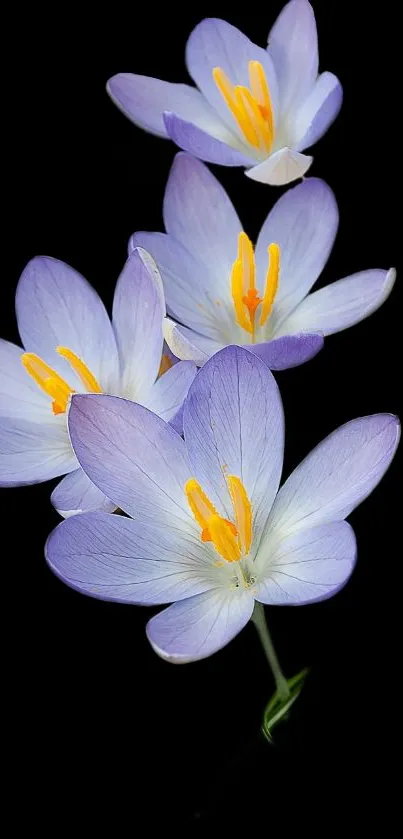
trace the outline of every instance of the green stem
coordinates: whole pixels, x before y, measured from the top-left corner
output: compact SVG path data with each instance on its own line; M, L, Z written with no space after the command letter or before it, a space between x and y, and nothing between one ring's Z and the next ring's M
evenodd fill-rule
M251 619L255 626L274 677L278 694L281 699L287 699L291 693L286 679L281 669L268 629L265 617L263 604L256 602Z

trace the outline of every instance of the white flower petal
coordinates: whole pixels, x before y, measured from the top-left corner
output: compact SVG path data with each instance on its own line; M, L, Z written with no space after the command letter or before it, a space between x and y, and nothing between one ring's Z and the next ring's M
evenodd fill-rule
M188 252L183 245L167 234L141 231L134 234L131 239L130 247L142 246L152 255L160 271L164 286L168 311L181 322L198 332L215 340L220 339L220 322L221 312L226 310L220 299L220 288L216 289L216 281L214 272Z
M116 509L116 505L107 498L90 480L81 468L78 468L66 475L56 487L51 496L51 502L61 516L65 518L78 514L94 511L112 512Z
M21 362L21 356L25 350L9 342L0 339L0 417L28 419L33 422L49 422L52 418L51 400L38 386L24 368Z
M105 308L97 293L83 277L71 267L59 260L48 257L36 257L25 267L18 284L16 295L16 309L19 331L26 350L37 354L64 377L72 387L81 390L82 386L68 364L55 350L60 345L69 348L83 360L104 390L115 387L119 373L119 362L115 339L111 323Z
M263 287L268 263L267 247L272 241L280 246L280 280L270 320L273 332L271 337L278 337L277 327L306 295L322 271L332 249L338 226L338 209L333 192L324 181L314 178L308 178L284 194L276 203L264 223L257 240L255 255L259 286Z
M183 245L204 268L205 274L210 279L212 295L232 306L229 280L233 263L237 254L238 236L242 229L240 220L227 194L219 182L203 163L184 153L179 153L175 157L166 187L164 199L164 221L167 232Z
M165 308L161 294L161 280L156 278L142 258L143 251L134 250L129 257L117 282L113 304L113 321L121 362L121 389L120 394L136 401L144 403L157 377L160 364L163 344L162 324Z
M184 408L184 433L192 472L221 515L233 521L233 508L226 478L230 474L241 479L252 506L254 544L256 545L268 516L279 485L283 461L284 425L282 403L276 382L268 367L253 353L241 347L229 346L217 353L202 367L190 388Z
M285 5L270 32L268 39L268 52L272 59L275 68L278 81L281 113L285 114L300 103L308 95L314 84L318 73L318 43L315 17L311 4L305 0L292 0Z
M343 93L342 86L335 75L325 71L319 76L313 89L310 94L300 107L295 116L292 129L295 146L299 151L310 147L320 139L337 116L342 105Z
M276 333L276 337L301 331L320 330L325 335L329 335L347 328L359 322L370 315L380 307L392 291L396 276L395 268L388 271L375 269L357 273L329 285L307 296L283 322Z
M42 482L69 472L77 468L77 461L70 444L67 432L65 414L58 417L50 418L48 423L28 420L18 417L1 417L0 422L0 486L13 486Z
M347 522L338 521L299 531L277 543L266 557L258 557L264 565L256 599L266 604L281 605L300 605L325 599L335 594L347 581L354 567L356 558L356 542L353 530Z
M166 660L176 664L199 660L208 657L226 645L237 635L250 619L254 606L254 599L250 592L237 590L231 591L216 589L175 603L151 619L146 628L148 638L155 652Z
M400 427L398 419L390 414L378 414L353 420L340 427L319 444L294 471L281 488L274 503L264 535L268 540L289 535L303 529L345 518L369 495L379 482L391 463L399 441Z
M107 91L114 102L123 113L134 123L150 133L163 137L168 137L164 124L163 113L167 111L171 111L180 117L193 123L202 129L214 135L223 133L227 136L228 132L216 113L198 89L185 84L177 84L150 77L128 73L120 73L111 78L107 85Z
M212 354L223 348L224 344L212 340L201 335L187 328L177 324L169 318L165 318L163 322L163 332L165 340L173 353L179 358L183 360L193 361L198 366L202 366Z
M167 422L173 419L178 412L182 407L189 388L196 374L197 370L195 364L190 361L180 361L170 368L161 376L157 380L149 391L147 399L143 404Z
M251 168L246 170L245 173L250 179L260 182L276 186L287 184L303 176L309 168L312 162L313 158L296 151L285 146L271 155L264 161Z
M192 543L174 528L161 530L147 527L144 523L105 513L89 513L70 518L58 526L50 536L46 545L46 559L53 571L71 587L86 594L101 599L140 604L158 604L189 597L212 588L215 583L215 577L206 561L201 543Z

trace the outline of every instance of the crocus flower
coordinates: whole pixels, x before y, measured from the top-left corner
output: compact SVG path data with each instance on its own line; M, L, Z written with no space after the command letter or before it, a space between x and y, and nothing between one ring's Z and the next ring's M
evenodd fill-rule
M332 190L322 180L309 178L286 192L273 207L262 227L254 250L224 189L204 164L180 152L175 158L167 184L164 201L164 220L167 233L138 232L130 239L129 250L138 245L144 246L156 260L163 280L168 311L181 326L169 319L164 324L165 338L176 356L203 364L210 355L228 344L248 345L273 369L281 369L301 364L316 354L323 344L323 337L351 326L375 311L389 295L395 279L395 270L374 270L362 271L309 294L326 263L332 248L338 225L338 209Z
M267 365L247 349L232 346L220 351L203 366L190 387L184 407L184 441L171 426L142 406L103 395L73 395L69 419L71 439L80 464L97 486L133 519L93 512L62 522L49 537L45 553L51 569L70 586L92 597L135 604L174 604L150 619L146 634L157 653L171 662L185 662L204 658L227 644L251 618L255 601L265 604L300 605L331 597L347 582L356 560L356 543L352 527L343 520L376 486L390 464L398 442L399 424L396 416L382 414L356 419L336 430L308 455L278 491L283 461L284 428L282 403L276 383Z
M342 88L336 76L328 72L318 73L318 49L316 25L312 7L307 0L292 0L282 10L269 35L267 50L257 46L236 28L220 19L206 19L196 26L188 40L186 50L187 70L198 88L183 84L175 84L144 76L127 73L118 74L109 80L107 89L114 102L133 122L151 133L172 139L179 147L208 162L247 168L246 174L252 179L274 185L286 184L305 174L312 162L312 157L301 153L313 145L324 134L339 112L342 100Z
M53 492L51 501L62 516L93 509L112 510L116 508L81 470L69 440L67 420L71 394L77 392L111 393L141 402L165 419L179 422L182 403L196 371L195 365L183 362L173 365L163 357L161 366L170 368L158 379L163 339L161 324L165 309L160 278L150 257L144 252L135 252L128 260L118 280L114 298L112 324L100 298L84 278L65 263L48 257L37 257L27 264L19 281L16 294L16 313L20 335L25 349L0 339L0 486L13 486L41 482L62 475L66 475Z

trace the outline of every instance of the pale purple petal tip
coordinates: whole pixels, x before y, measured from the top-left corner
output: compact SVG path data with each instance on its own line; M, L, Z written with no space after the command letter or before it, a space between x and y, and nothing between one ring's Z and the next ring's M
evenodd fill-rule
M389 467L396 451L400 436L400 423L396 416L389 414L378 414L352 420L339 428L322 441L293 472L278 493L267 527L272 532L288 533L345 518L373 491Z
M322 335L318 333L300 333L302 334L287 335L268 342L254 345L248 345L247 348L263 360L271 370L281 370L299 366L314 357L322 348L324 343L324 339Z
M174 113L170 112L165 112L163 116L166 130L171 139L181 148L194 156L207 162L230 166L250 166L254 161L220 140L215 138L192 123L182 119Z
M70 438L80 464L94 483L119 507L134 518L159 526L176 522L177 528L185 521L196 527L189 510L183 488L190 475L183 441L170 425L146 408L127 399L99 394L73 395L69 415Z
M149 621L146 628L147 636L155 652L167 661L178 664L206 658L225 646L237 635L250 619L254 606L254 599L250 592L241 592L215 589L178 602L158 614Z
M90 480L82 469L77 469L65 476L52 493L51 498L51 502L60 515L66 518L78 514L95 511L111 512L116 509L116 505L107 498Z

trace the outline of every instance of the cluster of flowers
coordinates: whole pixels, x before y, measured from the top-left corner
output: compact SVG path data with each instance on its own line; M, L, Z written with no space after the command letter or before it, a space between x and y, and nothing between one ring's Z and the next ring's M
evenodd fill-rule
M149 620L146 633L155 651L168 661L185 662L207 657L229 642L265 604L306 604L332 596L346 583L357 559L355 536L345 517L374 489L392 460L399 438L398 418L386 413L352 420L321 442L280 487L284 439L283 405L272 371L301 365L322 349L324 337L353 325L378 308L393 289L395 270L367 269L311 293L332 249L338 225L337 202L327 183L308 177L282 195L269 213L254 248L222 186L202 161L245 167L248 177L272 185L286 184L305 175L313 159L302 152L320 139L338 113L342 99L341 84L331 72L318 73L318 48L314 14L308 0L290 0L270 32L267 50L255 45L229 23L214 19L203 20L190 35L186 51L187 68L197 87L128 74L117 75L107 84L111 97L133 122L150 132L172 139L182 149L175 158L164 195L165 232L135 232L129 243L129 256L115 288L112 322L94 290L74 269L53 258L37 257L27 265L17 285L16 312L23 349L5 341L0 342L0 484L11 487L64 476L50 498L63 519L47 540L46 559L53 571L70 586L90 596L133 604L173 604Z

